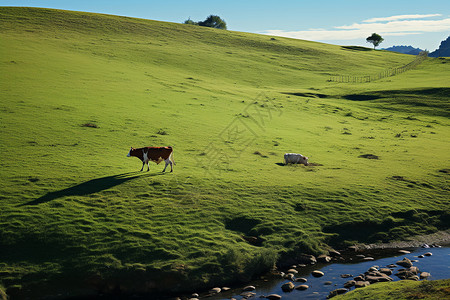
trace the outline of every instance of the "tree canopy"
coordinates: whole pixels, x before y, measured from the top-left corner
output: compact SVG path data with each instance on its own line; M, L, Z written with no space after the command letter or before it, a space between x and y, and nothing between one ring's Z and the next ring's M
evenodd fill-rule
M374 33L366 39L366 41L373 44L374 45L374 49L381 43L385 40L379 35L375 33Z
M201 26L216 28L223 29L227 29L226 22L223 20L218 16L214 15L209 15L205 20L198 23L200 27Z
M196 25L208 27L221 29L225 29L226 31L227 27L226 22L218 16L216 15L210 15L203 21L195 22L190 19L190 18L183 23L185 24Z

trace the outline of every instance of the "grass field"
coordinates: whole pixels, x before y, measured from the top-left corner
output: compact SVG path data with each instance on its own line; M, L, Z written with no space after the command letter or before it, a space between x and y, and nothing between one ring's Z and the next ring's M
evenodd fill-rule
M428 59L416 68L402 74L369 83L343 83L327 82L331 75L371 75L409 63L414 57L390 52L340 46L193 26L113 16L54 10L0 7L0 282L11 295L42 297L46 295L78 295L99 290L103 292L149 293L207 288L213 285L247 279L271 267L274 263L303 252L315 254L356 242L388 241L449 228L449 127L450 59ZM175 172L162 174L163 166L152 164L149 172L139 172L141 161L125 157L130 147L168 146L174 147ZM310 158L311 166L283 166L283 154L287 152L302 153Z
M340 300L375 299L396 299L400 300L413 299L419 299L436 300L447 299L450 295L450 279L438 280L417 282L408 280L406 280L390 283L382 283L370 286L363 289L357 289L344 295L338 296L334 299Z

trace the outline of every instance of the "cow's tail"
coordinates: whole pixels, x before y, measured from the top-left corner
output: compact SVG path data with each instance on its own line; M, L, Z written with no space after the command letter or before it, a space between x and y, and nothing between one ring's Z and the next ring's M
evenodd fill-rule
M172 165L176 165L176 164L173 157L173 151L172 151L169 156L170 161L174 164Z

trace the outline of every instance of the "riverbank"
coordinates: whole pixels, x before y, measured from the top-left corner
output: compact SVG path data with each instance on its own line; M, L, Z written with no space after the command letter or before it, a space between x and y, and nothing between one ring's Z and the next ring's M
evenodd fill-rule
M368 249L355 251L353 247L345 254L345 260L332 263L299 264L293 266L288 270L279 271L248 283L246 286L236 287L229 291L224 290L219 294L211 296L207 293L200 294L198 299L207 298L211 300L236 299L245 299L250 296L257 297L275 295L281 296L282 300L307 299L322 299L342 293L346 293L353 290L359 290L379 283L399 281L406 279L416 281L449 279L450 271L447 266L448 256L450 252L450 248L437 246L432 248L408 248L400 249L396 248ZM411 263L409 267L404 266L405 262ZM178 299L189 299L189 297L182 297ZM248 291L251 287L253 290Z
M368 288L353 291L341 296L337 296L334 300L346 300L369 299L394 299L399 300L408 299L426 299L428 300L435 299L433 300L450 299L450 279L445 279L443 280L438 280L417 282L413 281L403 281L392 283L380 283L379 285L367 287Z
M432 234L412 236L400 241L393 241L388 243L356 244L345 249L335 250L330 250L329 255L323 255L317 256L302 254L297 256L296 263L291 259L286 259L277 263L279 267L269 274L262 276L257 280L247 282L246 286L254 286L256 290L240 293L246 287L222 288L217 288L200 294L202 298L207 297L212 300L229 299L231 294L236 294L233 298L237 299L252 295L267 295L275 293L283 296L283 299L295 299L298 295L293 298L291 294L286 294L281 287L286 281L293 282L293 289L299 286L304 279L315 280L315 288L311 289L311 285L306 280L302 286L306 285L313 300L321 292L324 299L331 290L323 287L327 285L338 287L337 281L341 275L355 273L355 265L361 265L359 273L368 272L363 268L369 268L367 265L384 263L384 259L391 259L391 266L395 263L393 257L409 254L407 252L411 251L410 256L412 260L418 256L413 252L433 252L433 248L439 248L450 245L450 230L444 230ZM319 290L317 282L319 280L313 276L311 272L322 268L326 269ZM223 291L221 295L212 295L219 290ZM434 275L428 279L435 279L440 278ZM335 264L335 269L330 272L329 270ZM190 299L187 297L182 297L178 299ZM303 298L307 293L302 293ZM433 272L425 267L427 271ZM194 292L193 295L198 294Z
M409 237L404 240L400 241L394 241L387 243L360 244L355 245L357 249L386 249L407 248L411 248L420 247L425 244L430 245L436 244L437 245L450 245L450 229L443 231L439 231L435 233L426 235L421 235Z

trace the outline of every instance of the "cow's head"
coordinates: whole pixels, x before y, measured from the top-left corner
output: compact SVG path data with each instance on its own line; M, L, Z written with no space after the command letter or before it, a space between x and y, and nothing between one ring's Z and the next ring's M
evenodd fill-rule
M134 149L132 146L128 154L127 153L127 157L131 157L131 153Z
M308 161L308 157L304 156L302 156L303 163L306 167L307 166L309 165Z

